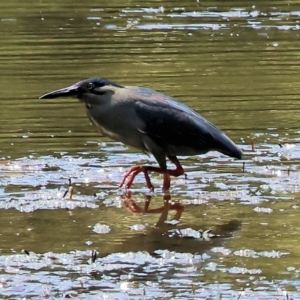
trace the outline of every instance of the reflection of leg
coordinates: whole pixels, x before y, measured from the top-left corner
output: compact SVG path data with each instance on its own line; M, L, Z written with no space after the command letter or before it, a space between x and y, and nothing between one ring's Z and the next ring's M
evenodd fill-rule
M132 198L132 192L130 191L126 191L126 193L120 197L124 200L123 201L124 207L130 212L135 214L140 213L147 213L149 209L149 207L151 200L152 196L148 195L146 195L146 200L144 206L144 208L142 208L138 205L136 203Z
M156 225L157 226L161 226L167 219L169 209L170 210L175 210L175 214L173 218L171 219L175 220L179 220L184 210L184 206L182 204L178 203L170 203L171 198L170 193L164 193L164 194L163 198L164 202L163 206L156 208L150 208L150 204L152 197L153 196L147 195L146 196L146 200L144 206L144 208L141 208L132 198L132 193L131 191L127 191L122 197L124 206L128 211L134 214L140 213L139 214L147 213L151 214L160 213L161 215Z
M132 198L132 192L130 191L126 191L126 193L120 197L123 199L123 204L126 209L130 212L134 214L141 213L143 213L143 211L136 203Z
M170 209L172 209L176 211L175 216L174 214L173 220L175 220L179 221L183 212L185 208L183 205L179 203L174 203L176 204L172 204Z

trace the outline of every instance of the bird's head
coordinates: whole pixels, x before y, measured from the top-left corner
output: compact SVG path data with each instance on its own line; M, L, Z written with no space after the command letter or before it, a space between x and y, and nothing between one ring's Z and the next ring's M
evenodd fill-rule
M103 78L91 78L84 80L80 81L70 86L57 90L48 93L41 96L40 99L51 99L61 97L74 97L83 100L87 97L95 95L103 95L108 92L112 92L116 88L122 88L124 87Z

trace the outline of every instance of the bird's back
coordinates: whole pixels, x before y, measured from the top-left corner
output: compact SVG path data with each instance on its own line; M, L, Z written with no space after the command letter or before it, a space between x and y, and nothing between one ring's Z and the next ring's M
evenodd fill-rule
M145 128L141 128L156 144L164 149L167 155L189 155L202 154L212 150L218 151L226 155L237 158L242 158L242 151L222 131L196 112L184 104L171 97L143 87L127 87L130 91L131 96L135 103L135 110L138 116L144 121Z

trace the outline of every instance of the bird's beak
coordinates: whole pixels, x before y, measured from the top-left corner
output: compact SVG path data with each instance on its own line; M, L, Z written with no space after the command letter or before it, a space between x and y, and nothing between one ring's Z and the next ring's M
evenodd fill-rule
M70 97L74 96L76 97L79 93L79 88L77 85L73 85L68 87L53 91L43 95L38 99L51 99L61 97Z

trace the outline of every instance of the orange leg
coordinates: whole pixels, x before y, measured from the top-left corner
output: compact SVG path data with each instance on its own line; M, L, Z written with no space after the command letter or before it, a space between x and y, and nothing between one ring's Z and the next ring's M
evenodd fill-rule
M154 189L149 176L148 173L149 171L156 172L162 174L163 174L164 178L163 185L163 191L168 191L170 187L170 183L171 181L170 176L174 176L177 177L184 174L184 171L180 163L177 158L174 156L168 158L175 164L176 168L176 169L172 170L168 169L163 169L159 167L147 166L135 166L131 167L129 171L127 171L122 180L119 187L122 187L127 180L126 187L126 188L130 188L136 176L140 173L144 173L145 178L146 182L148 188L153 191Z

